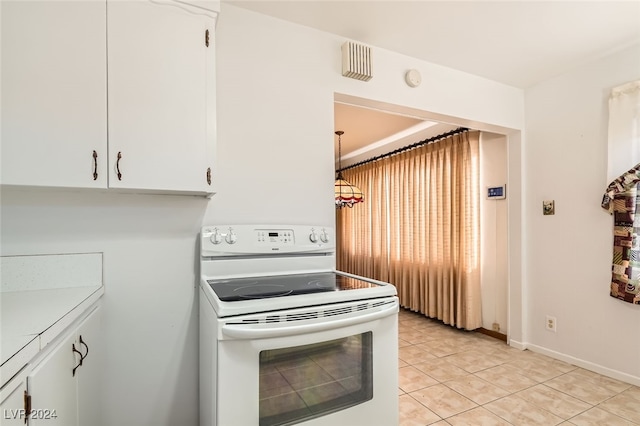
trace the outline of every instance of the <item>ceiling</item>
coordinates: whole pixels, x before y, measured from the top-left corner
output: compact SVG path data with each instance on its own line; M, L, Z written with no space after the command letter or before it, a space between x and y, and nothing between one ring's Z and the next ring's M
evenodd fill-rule
M260 0L222 0L237 6L341 36L362 43L396 52L523 89L625 47L640 42L640 0L614 1L539 0L475 1L442 0L438 1L362 0L308 0L286 1ZM344 155L385 139L391 131L417 124L415 120L336 104L336 130L344 130L342 151ZM351 125L357 121L367 122L362 126ZM440 131L441 127L431 127L431 132ZM375 116L365 118L369 112Z
M342 153L342 167L377 156L431 137L448 132L457 127L448 124L432 122L413 117L409 117L337 102L334 102L334 120L335 130L341 130L345 132L341 137ZM335 136L335 146L336 158L338 155L338 137Z

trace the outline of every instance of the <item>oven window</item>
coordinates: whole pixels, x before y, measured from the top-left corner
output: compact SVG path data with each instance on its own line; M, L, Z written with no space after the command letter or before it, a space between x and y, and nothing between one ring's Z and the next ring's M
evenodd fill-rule
M372 362L372 331L357 335L309 345L262 351L260 352L259 426L274 426L296 424L302 421L321 416L353 406L371 399L373 395Z

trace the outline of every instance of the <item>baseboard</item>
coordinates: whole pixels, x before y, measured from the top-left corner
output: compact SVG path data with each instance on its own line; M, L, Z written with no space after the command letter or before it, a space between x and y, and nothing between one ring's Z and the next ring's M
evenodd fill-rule
M508 345L516 349L522 350L526 350L527 349L527 345L524 343L512 339L508 341Z
M484 328L480 328L475 330L476 331L482 334L484 334L502 341L507 342L507 335L500 333L496 331L490 330Z
M522 349L528 349L534 352L542 354L558 360L566 362L596 373L637 386L640 386L640 377L632 375L597 364L548 349L543 347L528 343L526 343Z

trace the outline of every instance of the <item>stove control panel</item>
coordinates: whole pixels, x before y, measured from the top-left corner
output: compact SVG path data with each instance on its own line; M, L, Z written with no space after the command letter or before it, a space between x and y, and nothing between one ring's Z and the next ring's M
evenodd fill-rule
M316 252L331 253L335 252L334 233L333 228L320 226L290 225L277 226L271 225L264 226L258 225L217 225L203 227L201 234L201 256L206 257L243 255L256 255L290 253L309 253Z

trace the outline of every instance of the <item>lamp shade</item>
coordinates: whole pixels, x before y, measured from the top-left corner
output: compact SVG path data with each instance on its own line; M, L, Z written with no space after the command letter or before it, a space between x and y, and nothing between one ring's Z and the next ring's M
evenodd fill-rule
M345 133L342 131L336 131L335 133L338 137L338 171L334 186L335 200L336 208L339 209L346 206L351 207L355 204L364 201L363 192L356 186L352 185L344 179L342 175L341 160L341 136Z
M352 185L348 182L341 177L343 176L339 176L336 180L334 185L335 199L335 203L337 208L341 208L346 206L351 207L355 204L364 201L363 192L356 186Z

